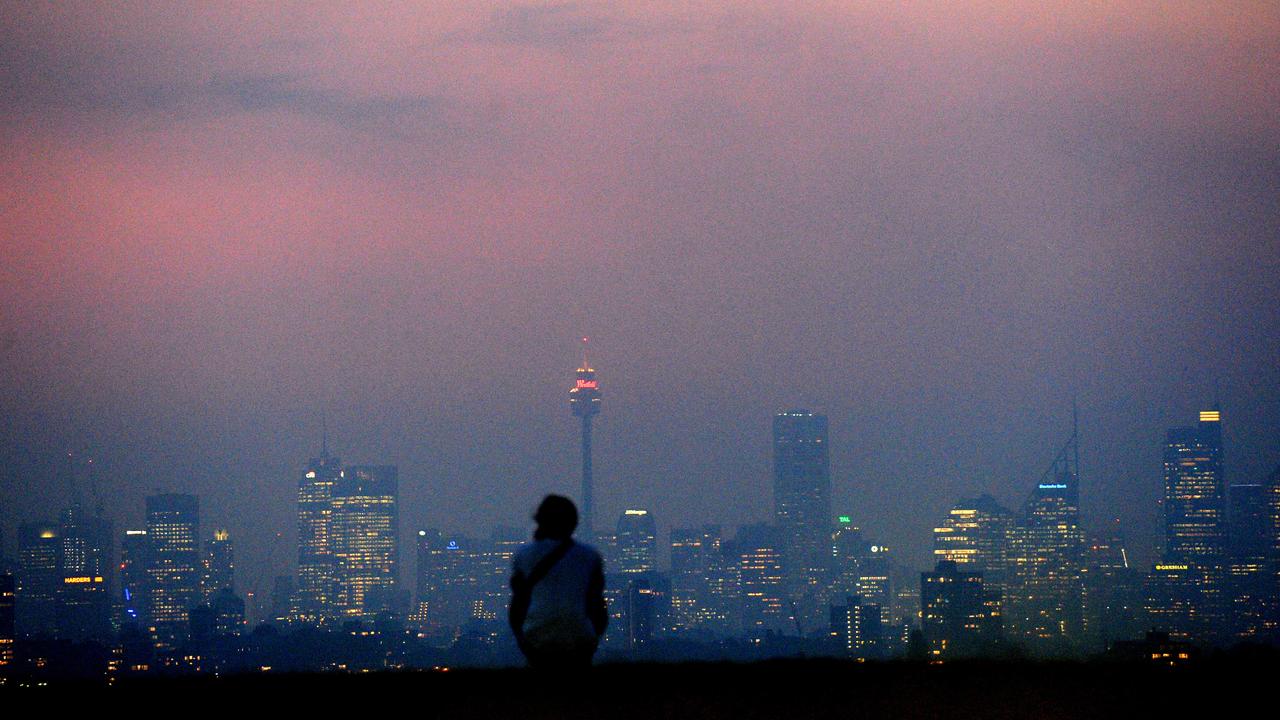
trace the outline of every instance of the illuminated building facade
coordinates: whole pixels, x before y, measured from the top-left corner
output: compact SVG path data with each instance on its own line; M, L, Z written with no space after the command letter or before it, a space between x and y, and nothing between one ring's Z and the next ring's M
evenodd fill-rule
M198 500L194 495L178 494L162 494L146 498L146 527L149 544L147 572L149 583L149 616L158 646L171 647L186 636L190 610L201 602L200 584L202 575L198 544L199 532L199 515Z
M948 561L982 572L988 590L999 589L1007 569L1007 546L1009 529L1014 525L1014 515L989 495L983 495L978 498L963 500L955 505L941 524L934 528L934 546L933 553L935 562Z
M938 563L934 571L921 573L921 629L927 644L929 657L950 658L976 655L1000 638L1000 621L998 606L985 588L982 572L961 570L962 566L953 561L942 560Z
M1189 583L1188 587L1172 592L1180 601L1157 613L1170 623L1166 629L1177 639L1210 642L1218 641L1226 623L1227 596L1225 592L1226 540L1225 492L1220 410L1201 411L1197 426L1169 429L1163 451L1165 544L1162 562L1167 566L1188 566L1176 575L1177 582ZM1155 584L1162 586L1175 581L1170 574Z
M583 360L576 371L575 383L570 390L570 406L573 414L581 420L581 443L582 487L579 528L581 536L594 539L594 520L592 446L592 418L600 412L602 394L595 370L588 361L586 350L587 338L583 337Z
M330 536L332 544L336 590L334 595L336 611L343 618L367 618L392 607L398 588L399 559L398 472L396 466L353 466L341 471L333 488Z
M62 583L60 564L60 548L59 527L53 523L25 523L19 526L16 584L16 624L18 637L52 636L56 635L56 602Z
M301 622L314 624L334 615L335 569L332 540L333 491L341 473L340 458L328 456L326 441L320 457L311 459L298 484L297 507L298 558L297 581L297 617Z
M1274 591L1273 579L1268 570L1268 517L1265 485L1257 483L1231 485L1228 494L1228 521L1226 571L1226 589L1228 597L1230 632L1233 640L1261 640L1268 634L1268 606Z
M770 632L795 635L795 622L790 610L790 603L784 587L782 543L783 535L775 526L759 524L741 527L734 539L733 550L737 559L738 579L740 591L742 628L748 639L757 642Z
M830 583L828 595L832 599L845 598L857 595L858 580L868 547L860 528L853 524L850 516L843 515L836 517L836 526L831 539L831 554Z
M860 563L856 588L856 594L865 603L873 604L881 608L883 624L887 626L891 621L891 610L895 593L893 570L892 553L889 546L873 542L868 545Z
M56 625L58 638L76 641L91 640L106 640L113 635L111 620L111 599L112 556L114 552L112 525L100 513L88 514L77 504L63 512L59 531L60 541L59 556L60 578L56 607Z
M804 625L814 627L826 620L832 527L830 468L828 446L828 422L826 416L802 410L793 410L775 414L772 425L773 443L775 520L780 533L784 558L784 583L790 599L796 603Z
M150 540L145 529L130 529L125 531L121 544L121 557L119 567L120 595L119 599L121 615L119 619L121 627L132 626L139 628L147 628L151 626L150 611L150 578L148 572L150 552Z
M1264 521L1267 551L1266 567L1267 581L1270 589L1267 595L1265 620L1267 632L1273 635L1280 633L1280 466L1263 481L1263 493L1266 516Z
M883 657L884 629L882 622L883 613L881 607L872 603L864 603L860 597L853 596L846 598L844 605L833 605L830 609L830 636L842 653L856 659L875 659Z
M1006 633L1014 640L1024 643L1035 653L1061 655L1079 652L1083 626L1083 589L1082 585L1083 537L1079 522L1078 436L1073 428L1072 435L1025 502L1020 520L1010 529L1007 560L1008 567L1002 616Z
M616 571L625 575L639 575L652 573L655 567L656 555L656 524L652 515L645 509L627 509L618 517L616 537Z
M16 638L16 584L15 577L8 573L0 573L0 673L4 673L2 669L11 664L14 659L14 645Z
M204 601L211 602L213 597L225 589L235 592L235 574L234 547L229 531L219 528L205 545L202 566L203 573L202 586Z
M671 534L671 566L670 625L674 631L703 631L721 635L730 633L730 619L733 614L732 599L736 593L733 587L737 583L728 577L720 525L707 525L697 528L672 529Z

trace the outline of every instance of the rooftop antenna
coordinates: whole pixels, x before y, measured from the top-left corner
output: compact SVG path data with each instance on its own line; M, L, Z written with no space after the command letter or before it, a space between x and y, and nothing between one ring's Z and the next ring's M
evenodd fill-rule
M328 459L327 438L327 411L322 408L322 457Z
M582 336L582 369L590 369L587 352L588 348L588 336Z
M67 488L68 486L70 506L74 507L80 505L80 499L77 487L75 473L75 465L72 451L68 450L66 456Z

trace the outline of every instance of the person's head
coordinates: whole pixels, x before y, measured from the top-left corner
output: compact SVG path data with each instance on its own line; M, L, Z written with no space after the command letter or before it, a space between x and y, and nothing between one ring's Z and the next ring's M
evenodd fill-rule
M539 505L533 517L537 525L534 536L537 539L555 539L562 540L571 537L578 523L578 512L572 501L565 497L557 495L547 495Z

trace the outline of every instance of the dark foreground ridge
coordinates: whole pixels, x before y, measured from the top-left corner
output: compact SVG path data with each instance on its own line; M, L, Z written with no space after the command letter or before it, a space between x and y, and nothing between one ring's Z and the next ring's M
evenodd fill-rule
M244 710L279 707L288 712L313 707L332 712L341 707L364 707L370 716L403 711L418 717L455 718L590 718L594 719L665 718L1025 718L1184 717L1195 707L1221 714L1242 702L1266 699L1280 665L1271 660L1221 660L1180 667L1100 662L958 662L939 665L906 662L866 663L820 660L785 660L743 664L612 664L565 676L520 669L479 669L333 674L257 674L220 677L138 678L92 692L97 704L173 702L192 707Z

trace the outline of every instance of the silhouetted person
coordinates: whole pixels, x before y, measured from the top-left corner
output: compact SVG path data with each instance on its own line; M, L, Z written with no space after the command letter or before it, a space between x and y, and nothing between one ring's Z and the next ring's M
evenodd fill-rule
M533 518L537 524L533 541L523 546L514 556L509 621L519 646L532 667L588 667L607 624L607 611L603 597L604 579L602 558L594 548L573 541L572 536L578 522L577 510L572 501L562 496L548 495L540 504Z

